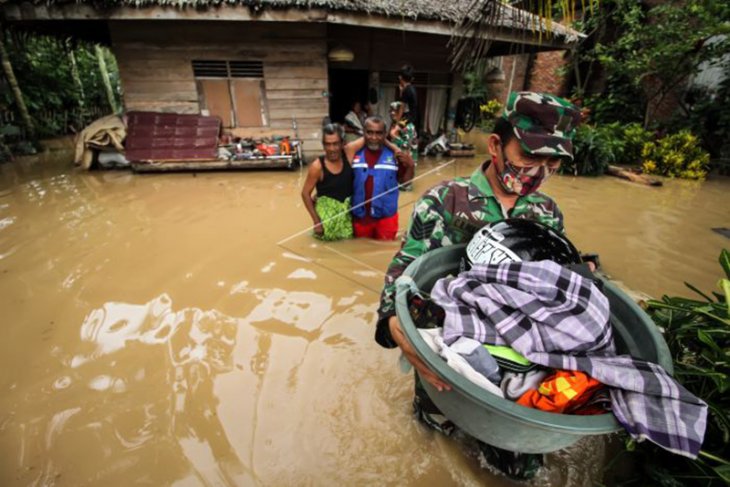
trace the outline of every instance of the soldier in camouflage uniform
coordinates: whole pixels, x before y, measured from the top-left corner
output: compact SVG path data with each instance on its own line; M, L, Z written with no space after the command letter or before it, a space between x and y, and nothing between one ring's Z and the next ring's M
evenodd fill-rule
M551 95L528 92L510 93L504 112L488 140L489 159L474 171L470 178L460 178L440 183L426 192L416 204L408 230L402 241L402 246L388 268L378 314L376 341L382 346L388 348L401 347L404 354L425 379L441 390L450 388L418 358L400 329L394 307L395 281L413 260L426 252L443 246L468 242L477 230L487 224L507 218L525 218L543 223L563 233L563 216L555 202L537 189L544 181L559 168L562 159L573 159L572 139L580 119L579 109L564 100ZM428 396L419 393L417 376L417 395L414 405L420 418L429 422L419 409L419 396Z

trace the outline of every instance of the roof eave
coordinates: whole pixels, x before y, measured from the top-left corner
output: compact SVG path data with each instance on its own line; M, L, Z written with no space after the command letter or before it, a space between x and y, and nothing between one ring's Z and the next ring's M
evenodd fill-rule
M26 2L16 3L0 3L0 11L6 22L28 22L74 20L195 20L218 21L299 22L315 22L396 30L446 36L454 35L456 25L448 21L438 20L417 19L406 17L392 17L374 14L347 12L342 10L330 11L323 9L267 9L254 13L248 8L232 5L224 5L202 9L179 8L162 6L139 8L123 6L105 9L98 9L88 4L74 3L49 5ZM566 49L579 40L582 34L554 22L550 27L550 35L544 22L542 36L526 28L518 29L506 27L492 30L493 41L498 42L528 45L540 50L553 49Z

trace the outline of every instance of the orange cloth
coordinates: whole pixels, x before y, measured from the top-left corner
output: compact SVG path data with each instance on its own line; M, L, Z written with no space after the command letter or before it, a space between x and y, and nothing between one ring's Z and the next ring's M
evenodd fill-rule
M597 390L604 385L581 371L557 371L554 375L548 376L541 384L537 390L533 389L526 391L516 402L524 406L557 413L569 413L579 408L586 403Z

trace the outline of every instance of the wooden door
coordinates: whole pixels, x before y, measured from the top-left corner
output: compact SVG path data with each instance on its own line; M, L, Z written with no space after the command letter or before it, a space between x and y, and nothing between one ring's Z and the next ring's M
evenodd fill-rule
M222 121L223 127L234 127L233 109L231 101L228 79L201 79L199 82L202 89L205 102L205 106L211 116L218 116Z
M264 125L262 113L263 112L261 79L256 79L235 78L231 80L234 103L234 109L236 117L236 126L241 127L259 127Z

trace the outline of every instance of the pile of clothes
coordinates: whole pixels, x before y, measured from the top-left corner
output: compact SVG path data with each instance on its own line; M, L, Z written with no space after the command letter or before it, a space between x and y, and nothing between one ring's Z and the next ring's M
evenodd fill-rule
M617 353L614 344L608 301L593 280L550 261L510 262L494 265L478 264L458 276L440 279L433 287L430 300L417 296L410 300L411 312L424 340L455 369L477 385L501 397L516 401L522 405L556 413L581 414L601 414L610 410L619 422L634 438L651 440L667 450L694 458L699 452L706 427L707 405L678 383L659 365Z

